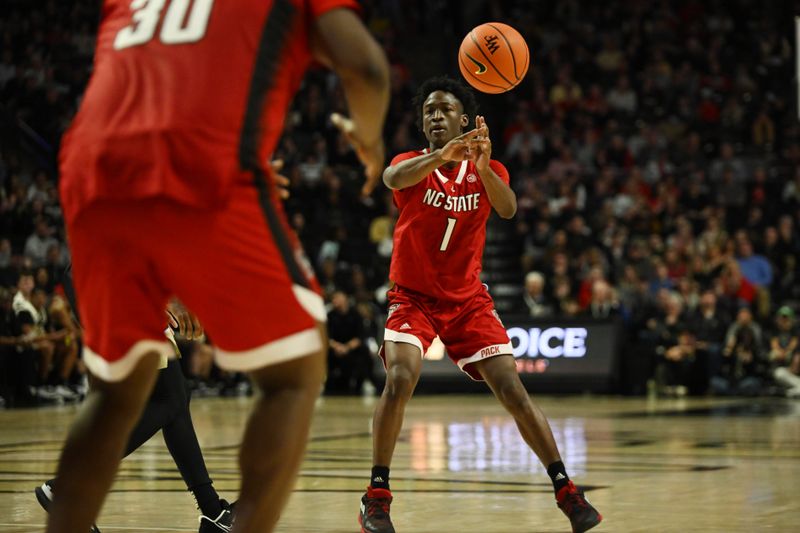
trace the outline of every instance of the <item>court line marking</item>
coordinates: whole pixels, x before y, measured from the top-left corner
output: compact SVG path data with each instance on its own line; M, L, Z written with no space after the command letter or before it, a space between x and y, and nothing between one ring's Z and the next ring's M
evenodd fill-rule
M170 528L158 527L128 526L115 526L104 524L102 523L103 531L109 530L140 531L154 531L167 532L180 531L178 532L190 531L194 532L198 528L184 528L174 527ZM37 523L0 523L0 526L4 527L8 526L19 527L31 527L39 529L43 529L45 525Z

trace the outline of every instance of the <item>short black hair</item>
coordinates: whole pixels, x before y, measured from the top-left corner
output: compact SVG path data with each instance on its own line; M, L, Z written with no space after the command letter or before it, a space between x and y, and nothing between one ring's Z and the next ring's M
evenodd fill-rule
M478 110L478 104L474 94L470 89L461 82L447 76L439 76L428 79L421 84L413 100L413 104L416 110L416 125L422 131L422 106L430 94L436 91L442 91L447 92L456 97L462 105L464 114L466 114L472 123Z

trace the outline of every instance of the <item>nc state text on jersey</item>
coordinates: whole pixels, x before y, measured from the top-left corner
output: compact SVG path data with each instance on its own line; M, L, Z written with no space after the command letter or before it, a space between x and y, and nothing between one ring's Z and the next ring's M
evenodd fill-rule
M423 203L434 207L441 208L447 211L456 212L461 212L478 210L480 193L475 193L462 196L449 196L442 192L430 188L426 190L423 200Z

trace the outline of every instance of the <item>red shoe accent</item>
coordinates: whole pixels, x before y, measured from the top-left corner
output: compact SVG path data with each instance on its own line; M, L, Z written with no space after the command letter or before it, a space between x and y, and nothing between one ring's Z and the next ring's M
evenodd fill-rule
M391 491L387 489L375 488L368 486L367 489L367 498L391 499L392 495Z

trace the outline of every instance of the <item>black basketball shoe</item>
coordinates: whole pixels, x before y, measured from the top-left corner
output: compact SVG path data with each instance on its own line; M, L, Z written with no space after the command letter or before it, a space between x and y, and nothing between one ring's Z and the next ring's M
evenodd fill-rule
M602 517L585 498L583 492L576 488L571 480L569 483L559 491L556 497L558 506L570 520L573 533L582 533L596 526L602 521Z
M390 518L390 506L393 499L390 490L367 487L367 492L362 496L359 517L359 523L361 526L361 533L396 533Z
M209 533L230 532L233 528L234 516L233 514L235 503L231 504L224 500L219 500L223 511L215 518L211 518L204 515L201 515L199 519L200 524L199 533Z

